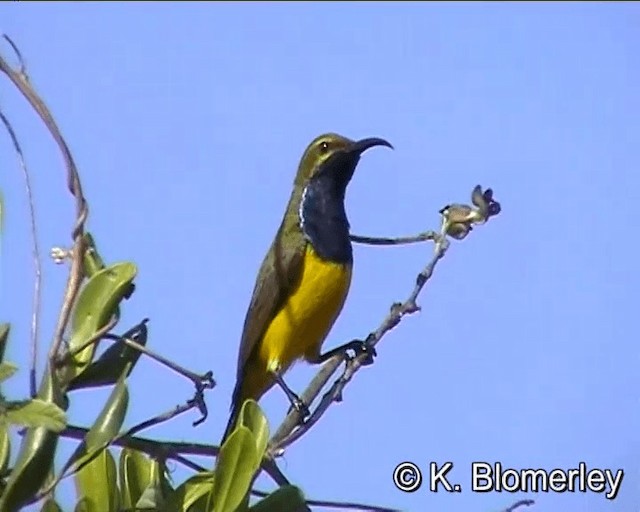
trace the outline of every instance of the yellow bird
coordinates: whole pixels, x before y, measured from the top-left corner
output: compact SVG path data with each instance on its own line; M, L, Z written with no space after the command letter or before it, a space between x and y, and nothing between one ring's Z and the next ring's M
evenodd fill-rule
M364 151L375 146L393 147L385 139L367 138L356 142L336 134L325 134L314 139L304 152L294 181L293 190L277 234L261 265L245 319L238 357L236 386L233 393L230 418L222 440L226 439L232 430L243 402L250 398L258 400L276 383L282 388L295 408L305 409L298 396L286 386L282 376L295 361L301 359L317 365L346 350L365 351L369 349L364 342L356 340L321 354L321 346L342 309L350 287L353 261L348 222L344 203L346 188Z

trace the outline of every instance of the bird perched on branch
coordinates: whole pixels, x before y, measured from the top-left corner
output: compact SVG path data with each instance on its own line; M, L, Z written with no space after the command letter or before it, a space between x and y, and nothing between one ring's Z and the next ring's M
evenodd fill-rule
M310 363L319 364L338 354L352 350L358 353L371 350L364 341L356 340L321 354L321 346L342 309L350 286L353 260L348 221L344 204L345 192L363 152L375 146L393 147L385 139L373 138L353 141L337 134L324 134L312 141L303 154L293 185L293 190L277 234L261 265L245 319L237 364L237 380L232 399L230 418L222 440L226 439L233 429L243 402L250 398L258 400L275 384L281 387L295 408L302 411L306 409L298 397L285 383L282 376L295 360L304 359Z

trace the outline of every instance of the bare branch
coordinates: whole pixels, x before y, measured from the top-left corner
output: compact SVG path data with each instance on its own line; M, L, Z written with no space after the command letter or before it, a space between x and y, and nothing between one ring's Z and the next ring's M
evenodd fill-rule
M175 442L153 439L131 435L132 429L127 433L120 434L109 444L113 446L125 447L140 451L160 460L170 459L195 469L192 464L185 464L184 457L188 455L193 456L216 457L219 453L219 447L217 446L199 443ZM288 485L289 481L284 475L272 459L264 459L262 468L273 480L278 485ZM83 427L69 425L60 435L67 438L79 440L83 440L90 429ZM203 470L198 466L198 471Z
M398 509L394 509L377 506L361 504L350 502L335 502L323 500L306 500L306 504L310 506L323 507L341 510L352 510L370 512L402 512Z
M437 239L439 235L434 231L427 231L413 236L397 237L393 238L383 237L370 237L350 234L350 238L352 242L368 245L384 246L389 245L403 245L423 242Z
M16 53L20 62L20 70L14 70L1 55L0 58L0 71L6 75L27 100L40 117L58 146L64 160L67 173L68 188L75 198L76 208L76 217L74 227L72 231L72 238L74 242L72 252L73 256L63 302L57 323L52 344L49 355L50 360L54 360L57 355L61 345L65 329L68 324L73 305L77 296L83 276L84 235L84 227L88 214L88 206L83 194L78 171L68 146L47 106L31 85L26 72L26 68L16 44L5 34L2 35Z
M118 435L115 439L130 437L143 430L160 424L168 421L192 409L199 407L197 400L191 399L184 404L177 406L169 411L166 412L144 421L132 427L128 430Z
M197 374L160 355L155 353L146 347L130 339L114 335L108 334L103 337L113 339L124 342L125 344L147 356L177 373L192 381L198 388L212 389L216 384L211 371L206 372L204 375Z
M535 503L535 501L530 499L525 499L518 501L513 504L504 510L504 512L515 512L518 508L527 506L533 506Z
M330 389L323 397L320 403L309 418L302 425L298 427L300 420L299 414L295 409L290 412L271 439L269 452L273 456L279 456L284 449L305 434L320 418L333 402L341 400L342 390L362 366L369 354L362 354L348 361L341 376L336 379ZM377 330L369 334L366 341L371 347L375 347L387 332L391 330L407 315L419 311L416 301L425 284L430 278L438 262L445 254L449 246L445 236L437 235L433 258L418 275L413 289L408 298L402 303L396 303L391 306L390 311ZM341 364L343 359L337 356L328 361L321 369L302 396L302 400L306 403L312 403L308 399L315 399L325 384Z
M112 339L121 342L156 361L184 377L192 381L196 389L195 397L190 401L191 405L189 408L197 407L201 413L201 418L193 423L195 427L205 421L208 415L207 405L204 399L204 391L207 389L213 389L216 384L211 370L202 375L197 374L160 355L155 353L146 347L129 338L111 334L104 334L103 338Z
M60 360L55 362L61 364L67 362L72 362L74 357L91 345L95 344L105 337L109 331L115 327L119 320L119 314L113 314L107 323L88 338L86 342L82 343L78 348L68 352Z
M477 184L471 192L471 206L466 204L450 204L439 210L442 217L440 232L428 231L412 237L382 238L351 236L352 241L377 245L396 245L431 240L435 241L434 256L418 275L412 292L403 303L393 303L389 313L377 330L368 335L366 342L375 356L376 346L385 334L395 327L406 315L420 311L416 301L426 283L431 277L437 264L444 256L450 244L447 235L459 240L466 237L475 225L485 224L491 217L500 214L501 206L495 199L491 188L484 190ZM301 413L294 409L289 412L269 442L268 454L273 458L282 455L284 449L307 432L320 418L333 402L342 401L342 390L360 368L371 363L371 352L365 352L347 360L344 371L334 382L310 417L301 425L302 420ZM300 398L306 405L313 402L344 360L344 356L338 355L325 363L314 377Z
M110 444L116 446L129 448L143 452L153 457L163 459L175 459L174 454L197 456L214 457L218 455L220 449L216 446L199 443L177 442L166 441L134 436L117 436ZM83 440L89 430L88 428L69 425L60 434L61 436L72 439Z
M207 469L179 454L173 454L172 459L197 472L203 472L208 471Z
M346 510L356 510L368 512L400 512L400 510L356 503L344 502L337 502L322 500L306 500L306 504L310 506L325 507ZM270 493L258 490L252 490L250 494L260 497L267 497Z
M30 342L30 369L29 376L31 397L36 396L36 390L39 329L39 317L41 306L41 288L42 278L41 259L37 233L37 227L35 211L35 205L30 175L19 140L11 124L1 110L0 117L12 140L25 181L26 194L28 202L30 223L30 232L32 240L32 254L34 265L34 286L32 304L32 312ZM15 46L14 47L22 66L22 57Z

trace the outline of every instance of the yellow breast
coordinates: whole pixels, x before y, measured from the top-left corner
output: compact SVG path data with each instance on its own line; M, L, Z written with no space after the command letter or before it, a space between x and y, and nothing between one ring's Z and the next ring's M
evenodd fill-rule
M299 284L266 331L261 344L259 356L270 370L277 371L286 370L297 358L318 356L322 344L343 307L351 282L351 265L339 264L321 260L317 255L309 243L304 258L302 274Z

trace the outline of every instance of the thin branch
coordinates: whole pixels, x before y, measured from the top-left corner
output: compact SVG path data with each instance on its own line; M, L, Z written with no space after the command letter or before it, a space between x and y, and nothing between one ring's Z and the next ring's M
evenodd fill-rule
M7 42L11 47L17 58L19 66L19 71L22 76L29 82L29 77L28 77L26 68L25 61L21 52L18 47L11 38L4 34L2 36Z
M97 331L85 342L76 349L65 354L58 363L60 363L73 361L73 358L89 346L95 344L105 337L109 331L113 329L119 320L119 316L117 313L112 315L109 321L101 328Z
M306 504L310 506L334 508L345 510L356 510L368 512L401 512L400 510L356 503L344 502L337 502L322 500L306 500ZM250 494L263 498L269 496L269 492L258 490L252 490Z
M75 198L76 210L76 216L72 234L73 242L71 267L65 291L63 303L59 315L49 355L50 360L54 360L57 355L61 345L64 332L68 324L73 305L77 296L83 276L84 235L84 227L88 214L88 206L83 194L78 171L68 146L47 106L30 84L22 58L16 44L4 33L3 38L7 41L17 55L20 62L20 69L16 71L0 55L0 70L9 78L38 114L58 146L64 159L67 172L68 188Z
M113 439L110 445L121 447L125 447L143 452L154 458L163 460L167 459L174 460L191 468L193 464L185 463L184 456L188 455L192 456L215 457L219 454L219 447L217 446L199 443L177 442L158 440L130 435L122 434ZM261 468L279 485L288 485L289 482L274 462L265 458ZM69 425L59 434L63 437L82 441L90 430L85 427Z
M361 244L378 246L397 245L402 245L425 242L426 241L436 240L439 235L436 231L427 231L413 236L397 237L393 238L383 237L372 237L356 235L349 235L352 242Z
M143 452L153 457L158 458L175 459L174 454L197 456L214 457L218 455L220 449L216 446L200 443L178 442L173 442L134 436L117 436L111 443L111 445L129 448ZM88 428L70 425L62 431L60 435L67 438L79 440L83 440L89 430Z
M128 430L116 436L116 439L134 436L137 433L143 430L160 424L168 421L192 409L200 407L196 399L190 399L185 404L177 406L171 410L144 421L132 427Z
M274 481L278 486L282 486L291 485L290 481L286 477L282 472L274 459L267 457L266 456L261 465L261 468L271 476Z
M518 508L527 506L533 506L535 503L535 501L531 499L525 499L518 501L513 504L504 510L504 512L515 512Z
M289 412L269 442L269 454L274 457L281 455L286 447L299 438L313 426L326 411L331 404L342 399L342 390L360 368L371 363L371 356L375 354L375 347L386 333L392 329L407 315L421 310L415 301L426 283L431 277L437 264L444 256L450 244L447 235L459 240L463 239L471 232L473 225L485 224L490 218L499 214L502 206L495 198L491 187L484 190L477 184L471 192L472 206L465 204L450 204L441 209L441 227L439 233L428 231L413 237L383 238L352 236L351 240L378 245L395 245L430 240L435 242L433 258L417 276L414 289L404 303L393 304L388 315L377 330L369 334L366 341L371 350L348 360L343 372L335 381L311 416L300 426L302 418L299 412L295 409ZM337 355L324 364L301 396L302 401L307 405L313 402L344 360L344 356Z
M197 472L204 472L208 470L202 466L181 455L176 453L177 454L173 454L172 459L193 470Z
M0 117L12 140L25 181L26 195L27 195L30 221L30 232L32 240L32 254L34 266L34 285L32 303L32 311L30 341L30 370L29 374L30 390L31 397L36 396L36 391L39 327L39 317L41 306L41 288L42 278L41 259L37 233L37 225L35 211L35 204L30 175L21 146L14 130L11 124L1 110ZM22 68L23 66L22 57L16 47L14 47Z
M335 502L323 500L306 500L306 504L310 506L322 507L346 510L353 510L371 512L402 512L398 509L394 509L370 505L361 504L349 502Z
M300 417L296 410L291 410L270 441L269 453L273 456L279 456L284 449L305 434L322 416L333 402L341 400L342 391L358 370L363 366L370 354L366 353L359 355L347 363L341 376L336 379L330 389L323 397L320 403L309 418L299 427ZM401 321L404 316L417 312L420 308L416 303L417 298L427 282L431 277L437 264L444 256L450 244L445 236L436 234L436 239L433 257L425 267L418 275L413 289L408 298L402 303L396 303L391 306L389 313L378 328L367 337L367 343L374 348L388 331L392 330ZM337 356L327 362L316 375L301 397L304 403L310 404L319 394L326 383L342 363L343 357Z
M160 355L155 353L144 346L129 338L111 334L105 334L103 337L121 342L165 366L184 377L192 381L196 389L194 398L189 402L190 408L197 407L201 413L201 418L193 423L193 426L197 426L206 420L208 413L207 405L204 399L204 391L207 389L213 389L216 385L211 369L203 375L197 374L175 363Z
M206 372L203 376L195 373L160 355L155 353L149 349L133 340L115 335L107 334L103 337L123 342L130 347L138 351L175 372L192 381L198 389L201 388L212 389L216 384L211 371Z

